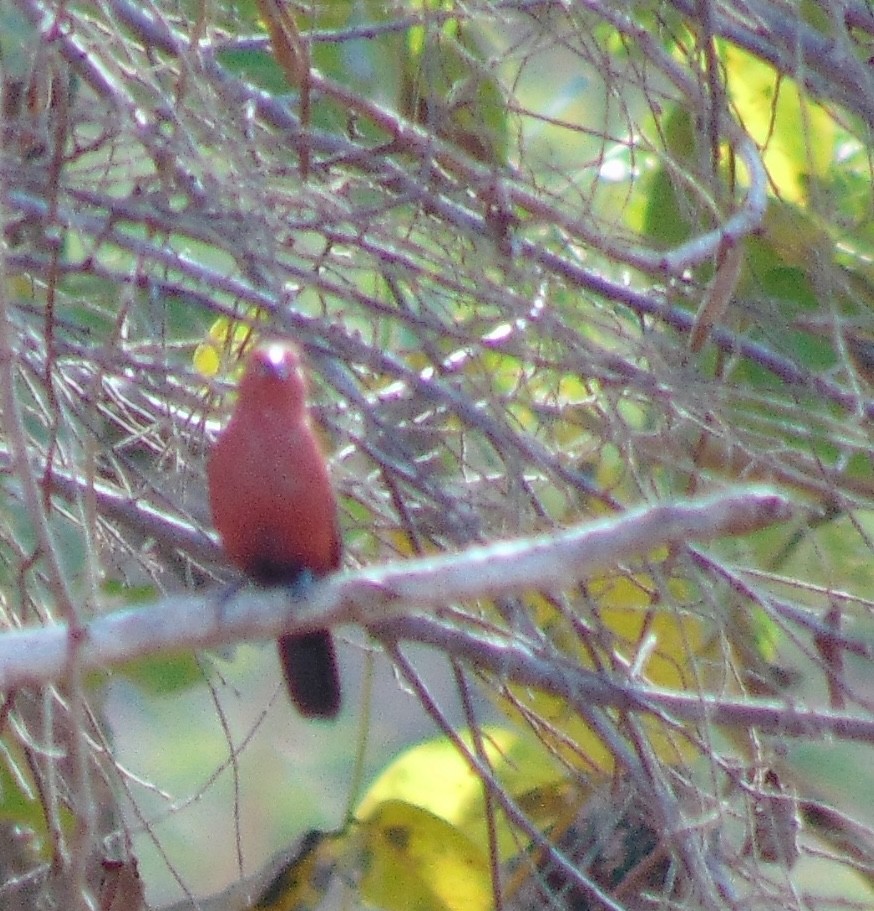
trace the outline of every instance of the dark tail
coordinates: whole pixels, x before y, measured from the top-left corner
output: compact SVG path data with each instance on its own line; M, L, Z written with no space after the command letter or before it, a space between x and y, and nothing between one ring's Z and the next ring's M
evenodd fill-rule
M341 697L340 680L333 640L328 630L318 630L313 632L282 637L278 641L280 661L291 700L304 717L329 719L335 717L340 709Z

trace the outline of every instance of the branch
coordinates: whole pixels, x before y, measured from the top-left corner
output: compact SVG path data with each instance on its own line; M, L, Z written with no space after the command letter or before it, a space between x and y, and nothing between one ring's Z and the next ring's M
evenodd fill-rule
M156 652L183 647L208 648L248 639L273 639L282 634L347 623L373 628L402 615L442 608L459 601L567 586L625 558L646 553L660 547L706 541L725 535L744 534L790 517L788 500L764 488L740 488L709 498L643 507L597 523L577 526L560 533L516 540L437 557L389 563L356 572L335 575L310 588L304 601L283 588L269 590L249 588L238 596L216 594L166 598L156 604L97 617L84 626L76 657L83 669L105 667ZM66 625L20 629L0 636L0 689L43 685L64 675L70 656Z
M645 507L596 523L573 527L561 533L511 541L433 558L393 562L353 573L337 574L312 587L306 600L298 600L285 589L247 589L238 596L191 596L165 599L152 606L121 611L96 618L86 625L76 656L83 669L105 667L164 650L215 647L249 639L273 639L282 634L347 623L362 624L377 638L428 644L474 665L482 672L560 696L583 712L597 706L669 716L678 722L705 722L793 736L833 736L854 740L874 741L874 720L844 713L796 708L777 701L726 698L657 688L639 682L617 681L522 641L517 633L476 634L433 615L433 611L457 601L567 585L625 559L661 547L702 542L726 535L745 534L787 519L792 511L786 498L764 488L740 488L713 497ZM24 629L0 635L0 690L45 685L63 675L69 657L66 625Z

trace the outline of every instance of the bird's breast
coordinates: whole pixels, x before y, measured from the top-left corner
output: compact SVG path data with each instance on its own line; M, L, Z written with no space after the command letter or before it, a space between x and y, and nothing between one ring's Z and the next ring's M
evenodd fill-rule
M216 445L209 463L211 500L214 524L221 537L224 548L231 560L251 576L270 582L268 576L281 576L283 567L288 567L290 573L307 568L317 575L332 571L339 561L339 539L336 521L336 504L324 460L312 434L278 436L270 433L246 434L244 427L229 428Z

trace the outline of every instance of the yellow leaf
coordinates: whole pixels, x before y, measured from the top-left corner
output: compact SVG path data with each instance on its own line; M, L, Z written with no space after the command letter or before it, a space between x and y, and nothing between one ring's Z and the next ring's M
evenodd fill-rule
M399 800L389 800L378 805L355 829L361 861L360 895L366 902L386 911L488 911L494 906L489 864L486 853L446 821L424 809Z
M723 677L712 681L712 669L724 669L725 659L714 660L714 651L721 644L709 619L694 608L694 587L679 579L670 579L665 585L669 597L660 603L658 584L644 572L636 575L606 576L588 584L588 600L577 605L592 633L584 646L577 629L572 627L550 599L538 593L529 594L525 600L534 621L564 653L572 656L583 667L595 670L614 668L617 661L650 684L682 691L697 691L708 683L722 690L727 686ZM614 763L613 753L575 708L562 698L514 685L508 689L530 717L542 719L541 738L557 756L586 774L612 774ZM656 754L664 763L675 764L690 759L694 752L682 733L672 730L656 718L646 717L641 720ZM508 699L501 706L513 718L521 713Z
M723 50L731 100L745 128L762 149L763 158L770 177L783 200L799 203L806 200L810 176L822 176L827 174L832 161L836 131L834 121L823 108L809 101L794 80L779 77L773 67L732 45Z
M419 807L443 819L478 845L487 845L485 808L482 781L455 746L445 738L438 738L418 745L405 752L387 767L365 795L356 813L357 819L368 818L385 801L400 800ZM566 774L549 753L533 736L498 727L486 727L481 733L487 759L497 780L509 795L521 795L562 782ZM497 820L499 845L502 855L517 850L517 841L505 820L501 817ZM467 734L462 739L470 749L472 739Z
M211 326L206 339L197 346L193 359L193 366L202 375L207 378L215 376L220 372L222 364L229 352L234 360L238 360L243 347L253 341L254 331L250 323L221 316ZM249 320L256 319L256 312L253 308L247 316Z
M216 375L219 371L221 364L221 360L218 349L214 345L203 343L196 348L193 360L193 366L197 372L206 377L211 377Z
M252 906L253 911L308 911L319 907L325 895L331 876L336 866L338 853L344 847L348 840L346 835L313 831L304 836L299 848L289 860L283 864Z

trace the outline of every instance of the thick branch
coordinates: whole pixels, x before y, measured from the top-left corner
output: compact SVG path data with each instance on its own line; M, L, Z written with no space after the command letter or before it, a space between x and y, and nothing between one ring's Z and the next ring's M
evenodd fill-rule
M795 708L780 702L719 697L667 690L625 680L615 680L523 642L517 634L478 634L426 613L460 600L567 585L618 561L661 547L706 541L724 535L747 533L790 516L789 502L771 491L756 488L729 492L716 497L642 508L598 523L575 527L558 534L506 542L435 558L391 563L354 573L338 574L313 587L306 601L293 599L285 589L248 590L236 597L194 596L166 599L150 607L125 610L97 618L87 625L76 657L84 668L104 667L161 650L215 646L253 638L274 638L282 633L344 623L361 623L378 638L412 641L430 645L476 665L479 671L558 695L588 712L595 705L670 716L678 722L714 723L791 736L829 735L856 740L874 741L874 721L843 713ZM69 646L65 625L8 632L0 637L0 690L44 684L63 675Z
M374 627L400 615L444 608L453 603L538 589L559 589L627 558L661 547L707 541L725 535L747 533L790 516L790 506L783 497L767 489L751 488L731 491L714 497L645 507L596 523L573 527L563 532L474 548L457 554L385 564L351 574L339 574L313 586L306 601L296 600L285 590L247 590L239 596L187 596L165 599L150 607L125 610L93 619L84 629L77 656L83 668L104 667L150 653L183 647L211 647L247 639L272 639L283 633L348 623ZM65 625L23 629L0 635L0 690L44 684L63 675L70 654Z

